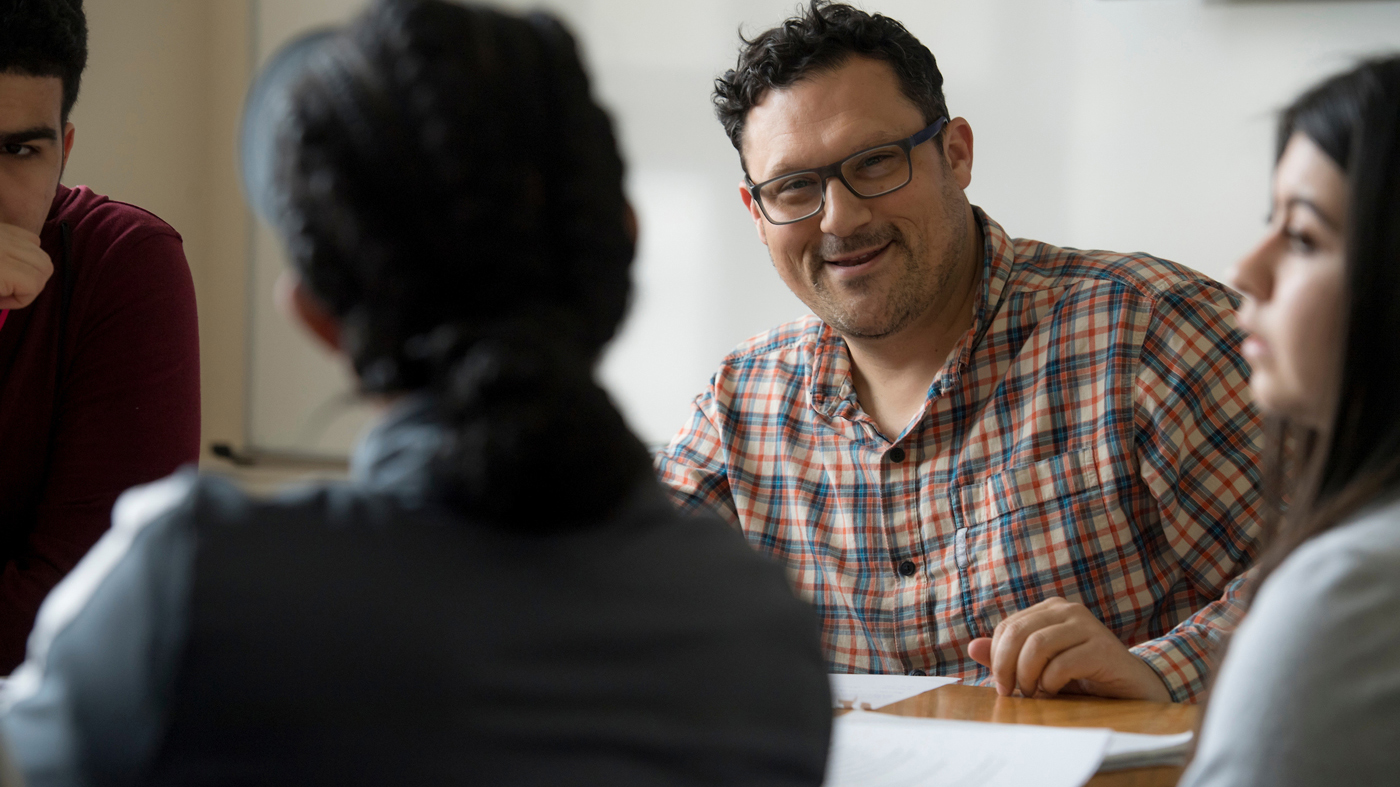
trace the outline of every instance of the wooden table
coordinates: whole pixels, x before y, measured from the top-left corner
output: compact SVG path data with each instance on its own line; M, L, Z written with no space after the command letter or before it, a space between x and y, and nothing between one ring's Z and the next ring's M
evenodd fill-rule
M1195 729L1198 711L1197 706L1165 703L1066 696L1052 699L1030 699L998 696L994 688L958 685L949 685L880 709L879 712L907 716L1019 724L1037 724L1050 726L1108 728L1124 732L1156 734L1173 734ZM1089 787L1174 787L1183 771L1181 767L1155 767L1124 770L1095 776L1088 783Z

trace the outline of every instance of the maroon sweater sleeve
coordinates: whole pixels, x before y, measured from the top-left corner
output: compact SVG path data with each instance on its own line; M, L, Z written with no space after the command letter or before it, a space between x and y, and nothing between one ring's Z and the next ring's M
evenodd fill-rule
M178 234L151 215L129 206L102 201L98 209L79 216L73 227L74 289L65 327L59 387L52 391L52 420L44 431L46 442L47 465L31 505L25 506L31 521L7 523L11 547L0 571L0 673L9 671L23 659L25 642L40 603L52 587L69 571L108 527L115 497L131 486L155 480L198 458L200 420L198 334L193 285ZM19 339L35 351L58 332L33 324ZM60 278L56 273L51 294L57 298Z

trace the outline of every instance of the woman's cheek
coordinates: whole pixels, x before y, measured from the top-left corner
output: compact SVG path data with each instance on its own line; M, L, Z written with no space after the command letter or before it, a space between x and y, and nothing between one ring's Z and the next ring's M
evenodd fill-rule
M1330 266L1320 266L1299 278L1291 294L1295 306L1283 317L1288 335L1292 386L1297 393L1300 415L1319 426L1325 421L1339 381L1341 348L1340 314L1342 310L1340 272L1332 270Z

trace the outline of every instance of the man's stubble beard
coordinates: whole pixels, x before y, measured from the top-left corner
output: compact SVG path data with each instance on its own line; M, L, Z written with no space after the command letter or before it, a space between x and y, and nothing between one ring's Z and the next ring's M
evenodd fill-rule
M898 227L889 226L878 231L840 239L824 238L816 270L812 272L813 290L817 302L810 305L820 318L845 338L876 339L896 334L926 314L940 294L948 290L961 262L967 254L968 238L968 217L964 202L944 193L945 221L952 231L946 237L940 260L931 259L925 243L909 241ZM827 287L824 258L881 244L887 241L891 244L886 254L897 253L902 257L892 277L886 277L889 288L878 314L872 314L870 307L859 308L848 299L844 302ZM850 289L860 292L876 284L868 280L855 282Z

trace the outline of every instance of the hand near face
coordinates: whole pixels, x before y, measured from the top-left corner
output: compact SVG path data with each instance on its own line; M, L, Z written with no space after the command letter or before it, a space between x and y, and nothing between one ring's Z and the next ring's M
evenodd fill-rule
M1059 693L1081 693L1107 697L1168 702L1172 699L1157 673L1132 652L1083 605L1054 597L1007 617L996 626L992 637L973 639L968 648L969 657L990 668L1000 695L1006 696L1019 689L1024 697L1053 696Z
M39 236L27 230L11 225L0 223L0 309L17 309L27 307L40 293L53 272L53 265L47 253L42 250Z

